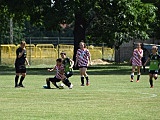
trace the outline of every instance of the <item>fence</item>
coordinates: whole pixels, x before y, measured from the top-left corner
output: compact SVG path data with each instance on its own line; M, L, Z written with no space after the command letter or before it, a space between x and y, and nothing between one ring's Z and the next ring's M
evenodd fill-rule
M59 53L62 51L64 51L66 52L68 57L72 58L73 57L73 53L74 47L73 45L66 45L60 44L57 46L52 45L54 44L35 44L37 45L31 44L27 44L26 47L27 53L27 57L32 65L50 65L55 64L55 60L59 57ZM92 58L92 60L98 59L102 59L114 61L115 58L114 57L115 52L114 49L109 48L105 47L102 47L88 46L88 48L91 54ZM16 50L19 46L18 44L17 46L13 44L9 44L7 45L1 45L1 60L2 64L8 64L6 65L14 64L14 61L16 57Z

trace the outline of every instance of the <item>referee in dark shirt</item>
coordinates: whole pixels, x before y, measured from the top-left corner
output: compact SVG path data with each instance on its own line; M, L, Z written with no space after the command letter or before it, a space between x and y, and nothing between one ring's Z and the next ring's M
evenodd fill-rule
M26 75L26 66L25 64L26 62L29 67L29 63L27 58L26 57L27 53L26 52L26 47L25 49L26 42L25 41L21 41L20 46L16 51L16 55L15 66L16 73L15 80L15 87L24 87L22 83ZM20 74L21 76L19 83L18 85L18 81Z

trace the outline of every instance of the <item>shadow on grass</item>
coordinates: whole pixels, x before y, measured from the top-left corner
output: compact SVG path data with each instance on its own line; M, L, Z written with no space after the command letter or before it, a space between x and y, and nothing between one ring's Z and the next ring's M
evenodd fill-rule
M90 66L88 69L87 73L90 75L130 75L131 71L131 66L125 65L100 65L98 66ZM47 68L27 68L27 74L30 75L53 75L56 73L54 72L49 72L48 73ZM15 69L13 67L5 66L0 66L0 75L15 75ZM74 75L79 75L79 70L77 69L75 70L74 71ZM148 72L144 73L142 71L142 74L148 74Z

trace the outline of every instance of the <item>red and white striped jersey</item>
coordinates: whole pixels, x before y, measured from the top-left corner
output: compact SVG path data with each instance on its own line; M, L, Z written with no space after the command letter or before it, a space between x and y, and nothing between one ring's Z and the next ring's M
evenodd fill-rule
M140 50L134 49L133 54L132 61L132 65L137 66L142 66L142 62L141 59L143 55L143 50L141 48ZM141 57L140 58L140 56L141 56Z
M56 75L55 75L57 79L62 79L64 74L64 65L63 64L59 66L56 65L54 68L55 71L56 69Z
M81 66L88 66L90 54L89 50L87 49L81 50L83 49L78 49L77 52L76 57L78 61L77 60L78 64L79 68Z

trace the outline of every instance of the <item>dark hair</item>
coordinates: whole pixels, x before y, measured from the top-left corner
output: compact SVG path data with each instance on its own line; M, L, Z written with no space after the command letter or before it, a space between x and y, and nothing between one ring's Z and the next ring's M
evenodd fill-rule
M65 55L67 54L63 51L59 54L63 54Z
M62 62L62 60L63 59L59 58L55 61L58 62Z
M26 44L26 42L25 41L21 41L20 44Z

